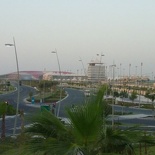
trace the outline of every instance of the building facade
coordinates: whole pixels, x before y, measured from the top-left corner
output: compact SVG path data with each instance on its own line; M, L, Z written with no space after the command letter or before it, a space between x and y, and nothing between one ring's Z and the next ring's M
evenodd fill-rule
M97 62L90 62L88 65L88 69L87 73L88 77L88 81L93 82L98 82L105 81L106 77L105 70L105 65L104 67L103 63Z

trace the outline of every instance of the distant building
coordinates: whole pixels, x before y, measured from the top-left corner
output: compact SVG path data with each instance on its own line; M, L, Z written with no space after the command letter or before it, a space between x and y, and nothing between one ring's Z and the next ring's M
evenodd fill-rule
M43 74L43 79L45 80L60 81L62 77L62 81L65 82L73 82L71 81L75 82L78 82L87 80L87 77L83 75L78 75L74 73L70 72L61 71L61 75L60 77L60 72L58 71L50 71L52 72L47 72Z
M19 71L19 79L22 80L38 80L42 79L43 72L41 71ZM14 73L9 73L4 75L0 75L0 79L16 80L18 79L18 75L17 72L12 72Z
M85 72L85 74L79 74L77 71L77 74L70 72L65 71L61 71L61 73L58 71L21 71L19 72L19 76L20 80L47 80L58 81L62 80L62 82L87 82L85 81L92 82L96 82L94 83L105 81L106 77L105 73L106 67L105 65L97 60L95 61L90 61L92 62L88 63L87 76ZM18 77L17 72L13 72L5 75L0 76L2 78L13 80L16 80Z
M97 61L91 61L88 65L88 73L87 71L88 77L88 81L93 82L98 82L105 81L106 76L105 73L105 65L104 67L103 63L100 62L96 60Z
M47 80L58 81L62 80L64 82L74 82L87 81L87 76L73 73L71 72L61 71L61 76L59 71L45 71L47 72L39 71L20 71L19 74L19 79L22 80ZM17 72L13 72L13 73L6 74L4 75L0 75L0 79L17 80L18 76Z

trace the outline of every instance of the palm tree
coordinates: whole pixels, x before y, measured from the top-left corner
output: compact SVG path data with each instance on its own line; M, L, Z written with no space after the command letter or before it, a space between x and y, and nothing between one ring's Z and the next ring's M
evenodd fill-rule
M29 98L31 101L33 94L33 92L31 90L29 93Z
M155 144L154 139L154 137L150 135L151 136L145 135L147 134L145 130L144 133L142 131L141 135L138 140L139 144L139 151L141 155L143 151L145 154L146 155L147 155L147 144L152 145L154 145ZM142 152L142 145L144 146L143 149L144 148Z
M24 131L32 137L28 143L25 149L26 151L33 152L38 154L47 155L101 155L105 153L112 153L110 152L122 153L130 155L133 153L133 148L132 143L137 142L135 139L135 132L131 131L128 129L123 131L118 128L113 128L106 124L107 120L107 116L110 112L107 112L108 107L103 97L105 90L104 86L98 93L96 98L92 98L91 100L87 100L82 106L78 106L73 110L69 108L66 108L67 115L69 119L69 124L64 124L50 112L46 110L44 110L36 115L30 118L32 125ZM138 132L136 132L137 137L138 136ZM25 153L23 151L22 155Z
M133 103L135 102L133 101L137 98L137 94L134 90L129 97L129 98L132 102Z
M30 145L29 149L30 148L35 152L39 150L45 152L43 153L59 154L57 155L66 154L75 154L75 155L79 153L93 155L95 151L97 140L101 131L103 127L103 107L102 100L104 92L100 92L97 99L92 99L92 101L88 101L82 106L77 107L74 111L70 108L66 108L67 113L70 121L72 123L68 126L62 124L62 122L51 113L47 111L46 110L39 114L32 117L31 120L36 123L32 126L26 129L26 132L31 134L33 135L37 135L37 138L33 138L32 141L33 145Z
M15 110L12 105L11 105L7 102L3 102L5 101L1 102L0 103L0 114L2 118L1 131L2 129L1 138L4 139L5 139L5 117L6 115L10 115L15 114Z
M130 129L125 130L121 130L117 128L113 128L109 126L108 128L107 126L106 134L103 134L102 138L99 142L101 146L102 152L104 152L111 153L116 152L120 154L127 154L127 151L129 155L129 152L133 154L134 152L133 145L132 147L133 139L133 137L131 142L131 138L130 140L129 136L131 133Z

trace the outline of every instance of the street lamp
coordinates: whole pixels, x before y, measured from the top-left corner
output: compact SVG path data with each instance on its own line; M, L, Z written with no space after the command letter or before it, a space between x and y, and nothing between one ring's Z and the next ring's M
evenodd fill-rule
M99 82L101 77L99 76L101 76L100 73L101 66L102 62L101 64L102 58L102 57L106 55L101 54L100 57L99 66L100 64L98 74L98 84ZM99 54L96 55L99 56Z
M135 66L136 70L135 71L135 77L137 80L137 66Z
M117 67L117 78L118 80L120 75L119 74L119 69L121 69Z
M142 69L143 63L141 61L141 80L142 78Z
M130 75L131 64L129 64L129 81L130 79L131 73Z
M142 82L142 69L143 63L141 61L141 77L139 81L139 107L140 109L141 99L141 94Z
M125 78L125 68L123 68L123 81Z
M112 85L113 89L112 94L113 92L112 97L112 127L114 127L114 85L115 73L115 69L116 65L114 64L109 67L112 67L112 70L113 74L112 72L113 76L112 74L113 78L113 82Z
M83 64L82 65L84 71L85 77L87 75L85 70L83 62L81 58L80 59L79 61Z
M120 62L120 86L121 86L122 74L121 76L122 72L121 74L122 68L122 64Z
M58 54L56 48L54 52L53 50L51 53L55 53L56 55L58 64L60 77L60 99L58 103L57 117L59 117L60 108L60 104L62 97L62 78L60 64Z
M108 87L107 89L108 85L108 75L107 66L105 67L106 71L106 77L105 75L106 81L106 101L107 99L107 95Z
M129 71L128 84L128 89L130 85L131 75L130 71L131 67L131 64L129 64ZM129 94L129 91L128 92Z
M100 62L101 64L102 56L106 56L103 54L101 54L100 57ZM99 54L96 55L99 56Z
M13 135L14 136L16 132L17 117L18 116L19 102L20 92L19 87L20 89L19 85L19 81L20 83L19 78L19 69L18 60L16 46L14 36L13 38L13 44L5 44L5 46L13 46L15 51L16 62L17 70L17 83L18 81L17 85L18 89L17 87L18 94L17 92L17 98L16 113L15 120L14 124Z

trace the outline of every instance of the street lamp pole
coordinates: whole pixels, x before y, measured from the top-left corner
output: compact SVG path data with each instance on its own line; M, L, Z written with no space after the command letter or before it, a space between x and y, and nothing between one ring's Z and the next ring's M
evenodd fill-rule
M120 86L121 86L122 74L121 76L122 72L121 74L122 67L122 64L120 62Z
M106 74L105 79L106 77L105 81L106 79L106 101L107 99L107 93L108 87L107 89L108 85L108 77L107 66L105 67L106 71Z
M51 53L55 53L56 55L58 64L60 77L60 99L58 103L57 117L59 117L60 108L60 104L62 97L62 78L60 64L58 54L56 48L54 52L53 50Z
M112 93L113 91L112 95L113 93L112 100L112 129L114 126L114 101L115 103L114 96L114 85L115 73L115 69L116 65L114 63L112 66L111 64L113 75L113 79L112 86L113 88Z
M141 73L140 77L141 75L139 82L139 107L140 109L141 101L141 93L142 81L142 69L143 63L141 61Z
M129 64L129 78L130 80L131 72L130 74L131 64Z
M99 62L99 66L98 77L98 84L100 82L101 78L101 74L100 73L102 61L102 57L104 56L106 56L101 53ZM99 56L99 54L96 55Z
M17 101L16 110L16 114L15 119L13 132L13 136L15 136L16 130L17 119L19 107L19 102L20 92L19 88L20 90L19 83L19 70L18 59L16 47L15 40L14 36L13 38L13 44L5 44L5 46L14 46L16 60L17 72L17 88L18 86L17 90L18 94L17 92Z
M85 70L83 62L81 58L80 59L79 61L81 61L84 72L85 76L87 75Z
M137 66L135 66L136 70L135 71L135 77L137 80Z
M131 74L130 72L131 66L131 64L129 64L129 71L128 84L128 88L130 87ZM128 93L129 93L129 89L128 89Z
M142 71L143 63L141 61L141 83L142 81Z

